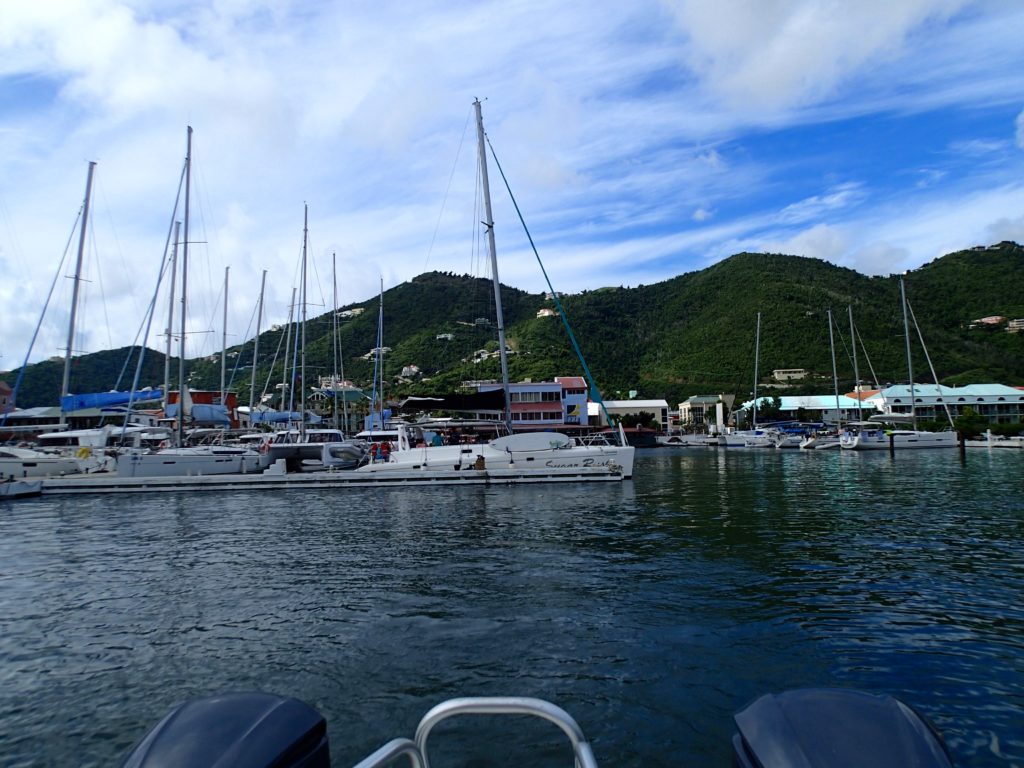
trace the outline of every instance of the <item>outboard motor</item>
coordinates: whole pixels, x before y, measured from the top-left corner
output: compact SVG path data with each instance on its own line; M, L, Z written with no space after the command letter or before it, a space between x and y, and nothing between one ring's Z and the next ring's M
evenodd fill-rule
M195 768L330 768L329 747L325 720L317 711L297 699L262 693L240 693L215 696L186 702L176 707L156 725L132 751L123 764L123 768L166 768L185 766Z
M806 689L762 696L734 716L738 732L732 737L734 768L893 768L952 768L952 762L944 741L932 725L908 705L891 696L836 689Z

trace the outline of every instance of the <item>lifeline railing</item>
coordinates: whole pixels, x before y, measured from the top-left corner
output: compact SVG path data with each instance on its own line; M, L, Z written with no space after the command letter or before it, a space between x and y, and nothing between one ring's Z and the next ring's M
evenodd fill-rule
M417 727L414 740L402 737L392 740L358 763L354 768L380 768L403 756L407 757L412 768L429 768L427 741L432 729L443 720L460 715L501 715L510 714L535 716L557 725L567 736L573 748L576 768L598 768L591 749L578 723L565 710L542 699L519 697L480 697L476 698L456 698L441 703L426 713Z

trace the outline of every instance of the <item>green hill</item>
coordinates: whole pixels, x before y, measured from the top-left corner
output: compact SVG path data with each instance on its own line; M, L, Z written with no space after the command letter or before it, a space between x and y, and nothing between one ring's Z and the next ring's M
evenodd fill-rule
M667 398L672 404L694 393L749 393L753 382L756 315L762 313L759 378L766 380L775 368L804 368L819 376L801 386L803 391L831 391L831 370L827 310L836 314L837 363L842 388L853 388L848 305L864 346L857 345L862 378L883 383L907 380L898 276L870 277L819 260L785 255L740 253L710 267L649 286L604 289L563 296L562 302L587 361L606 398L637 389L643 398ZM1024 317L1024 249L1012 242L947 255L905 275L906 291L941 383L997 382L1024 385L1024 333L1010 334L1003 328L971 329L971 320L986 316ZM391 393L420 394L450 390L464 380L501 378L497 358L471 362L476 351L497 348L493 317L493 287L484 279L432 272L390 289L382 297L386 376ZM502 296L513 381L583 373L558 317L537 317L538 310L555 306L543 296L503 286ZM339 335L346 377L368 387L373 373L373 360L362 357L377 345L378 298L341 308L363 310L360 315L340 320ZM113 387L126 349L75 358L74 391L103 391ZM307 322L307 380L332 372L331 316L329 312ZM60 380L60 363L30 365L19 406L56 403ZM261 334L257 389L283 380L282 351L272 372L269 365L287 330L283 328ZM241 403L248 402L253 340L228 350L241 367L233 382ZM193 387L219 387L220 363L196 359L189 362ZM142 385L158 385L162 379L163 355L149 351ZM932 380L917 338L912 342L917 381ZM403 367L417 365L421 374L399 381ZM13 385L16 371L2 377Z

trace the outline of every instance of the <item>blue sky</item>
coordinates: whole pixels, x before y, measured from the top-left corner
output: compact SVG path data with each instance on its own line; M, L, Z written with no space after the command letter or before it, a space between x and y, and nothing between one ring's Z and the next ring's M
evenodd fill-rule
M310 204L311 315L331 301L331 261L336 253L340 303L361 301L430 269L484 274L475 241L475 137L471 120L473 97L481 97L487 130L557 290L569 293L609 285L649 284L702 268L741 250L782 252L820 258L870 274L887 274L919 266L952 250L1024 236L1024 3L959 0L903 0L899 2L638 0L634 2L333 2L57 0L9 4L0 19L0 307L0 370L21 364L81 203L88 160L98 162L80 327L74 346L79 353L132 343L154 294L189 124L195 128L193 223L189 357L219 350L223 271L230 266L229 344L251 336L260 275L268 269L267 322L285 321L301 248L303 202ZM492 165L497 241L502 282L535 292L546 288ZM31 359L63 354L71 281L61 277ZM167 323L162 309L153 334Z

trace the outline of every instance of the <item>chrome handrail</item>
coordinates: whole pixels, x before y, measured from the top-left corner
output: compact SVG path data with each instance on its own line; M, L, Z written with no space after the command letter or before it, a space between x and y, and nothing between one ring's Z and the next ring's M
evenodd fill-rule
M423 760L423 768L430 768L427 753L427 740L432 729L441 721L454 716L470 714L478 715L511 714L532 715L549 721L561 728L572 744L576 768L598 768L591 749L579 725L565 710L542 699L523 697L472 697L452 699L435 706L424 716L416 730L415 741Z
M460 715L489 715L510 714L535 716L557 725L569 739L573 749L576 768L598 768L590 746L579 725L565 710L542 699L523 697L469 697L448 700L437 705L426 713L417 727L414 741L406 738L395 738L358 763L353 768L380 768L403 756L408 758L412 768L430 768L427 753L427 740L434 727L443 720Z

